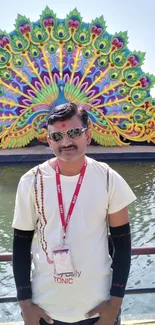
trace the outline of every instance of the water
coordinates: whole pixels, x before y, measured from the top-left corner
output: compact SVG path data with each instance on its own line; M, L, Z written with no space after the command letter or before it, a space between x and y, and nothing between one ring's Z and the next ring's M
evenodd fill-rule
M145 163L141 162L128 162L122 163L110 162L110 166L119 172L126 180L134 191L138 199L129 207L129 212L131 220L132 238L132 246L155 246L155 164L152 162ZM0 166L0 252L3 253L12 251L12 230L11 226L14 207L14 202L16 189L20 176L33 166L31 165L15 165L13 166ZM130 276L128 283L128 288L155 287L155 278L154 274L155 266L155 255L148 256L134 256L132 259L132 264ZM125 297L122 310L123 315L126 319L141 318L155 318L155 294L148 294L146 295L134 295ZM11 263L0 263L0 295L15 295L15 288L12 273L12 268ZM16 320L17 321L21 319L18 305L13 303L0 304L0 322L4 322Z

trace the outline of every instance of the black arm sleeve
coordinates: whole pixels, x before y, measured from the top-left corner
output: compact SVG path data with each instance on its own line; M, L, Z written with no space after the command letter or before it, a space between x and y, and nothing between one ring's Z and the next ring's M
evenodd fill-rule
M23 300L30 299L32 296L31 284L30 280L31 262L31 246L34 233L34 231L25 231L14 229L13 250L13 270L14 276L17 292L17 299L19 300Z
M113 243L115 252L114 255L112 266L113 271L112 284L110 292L111 296L124 297L125 291L125 289L127 282L129 274L131 261L131 241L130 228L129 223L118 227L110 227L110 230Z

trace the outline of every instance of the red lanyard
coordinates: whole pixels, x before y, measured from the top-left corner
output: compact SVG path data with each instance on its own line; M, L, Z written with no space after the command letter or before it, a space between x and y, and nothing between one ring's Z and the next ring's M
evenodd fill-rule
M66 231L74 208L82 183L85 173L87 165L87 164L86 160L81 170L80 174L76 187L75 191L73 195L72 199L68 212L67 217L65 222L64 209L62 195L61 185L60 178L60 170L58 165L58 161L56 164L56 182L58 199L60 215L61 220L63 229L64 231L64 238L62 239L65 239Z

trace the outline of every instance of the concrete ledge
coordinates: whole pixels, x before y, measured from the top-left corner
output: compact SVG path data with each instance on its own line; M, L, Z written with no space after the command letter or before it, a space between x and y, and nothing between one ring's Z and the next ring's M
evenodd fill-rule
M155 160L155 144L150 146L139 146L119 147L115 147L109 148L98 146L89 146L87 149L87 154L88 156L100 161L113 160ZM43 145L39 145L34 147L29 147L17 149L8 149L0 150L0 164L23 163L42 162L53 157L54 157L49 147Z

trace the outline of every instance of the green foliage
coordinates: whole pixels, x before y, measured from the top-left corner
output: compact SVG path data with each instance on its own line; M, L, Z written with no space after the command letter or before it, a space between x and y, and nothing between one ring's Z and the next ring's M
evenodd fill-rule
M26 17L19 14L18 14L17 18L15 22L15 25L14 25L17 31L19 31L19 27L24 24L28 24L32 29L32 24L30 20L31 19L26 18Z
M48 17L52 18L55 22L57 22L57 18L55 12L54 14L53 10L51 10L47 5L46 8L43 10L41 15L40 16L40 20L41 26L43 21L43 20L47 18Z
M44 42L48 39L48 36L44 28L40 26L36 25L33 25L33 29L31 35L33 43L34 42L38 44Z
M11 57L10 53L9 53L5 50L1 48L0 49L0 69L3 68L5 68L9 61L10 61Z

